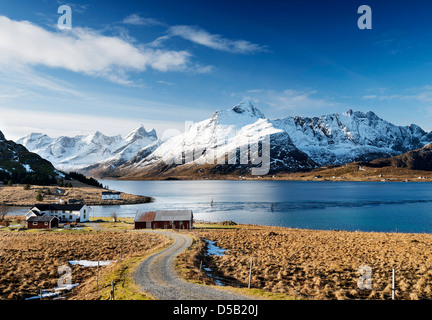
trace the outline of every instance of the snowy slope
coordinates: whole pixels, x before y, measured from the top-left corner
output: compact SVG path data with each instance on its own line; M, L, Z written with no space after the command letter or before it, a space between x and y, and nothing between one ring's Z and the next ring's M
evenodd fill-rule
M341 164L361 160L370 160L382 157L394 156L413 149L419 148L432 141L432 134L424 132L418 125L403 126L394 125L380 118L374 112L354 112L350 110L341 115L335 114L318 117L289 117L272 121L275 127L279 128L288 133L296 146L301 150L307 153L313 160L321 165L336 164Z
M120 135L114 136L107 136L98 131L85 135L80 135L73 137L62 136L57 138L51 138L44 134L38 133L32 133L18 140L17 143L23 145L31 151L38 154L52 163L57 168L61 170L68 171L79 170L79 169L107 159L114 158L119 161L127 161L141 149L157 140L156 132L154 130L147 132L142 125L123 139Z
M189 167L193 166L216 165L214 172L222 172L227 173L239 169L246 171L250 168L262 166L257 158L249 155L242 159L240 150L251 149L251 145L260 146L265 137L269 137L270 144L267 149L261 146L262 159L269 159L270 172L281 169L294 171L310 169L316 165L307 155L296 148L287 134L274 126L251 102L244 101L230 109L216 111L211 118L191 125L188 130L161 143L150 152L138 154L116 170L116 175L123 175L128 174L133 176L135 172L151 172L155 174L183 165ZM227 160L231 157L231 161Z

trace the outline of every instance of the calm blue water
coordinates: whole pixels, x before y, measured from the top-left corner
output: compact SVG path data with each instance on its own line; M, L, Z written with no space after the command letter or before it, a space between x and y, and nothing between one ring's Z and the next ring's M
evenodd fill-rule
M192 209L196 220L217 221L231 220L240 223L258 224L299 228L334 230L400 232L432 233L432 183L424 182L320 182L310 181L304 182L282 181L125 181L103 180L102 185L108 185L111 189L130 193L155 197L155 203L124 206L93 206L94 216L109 216L114 210L118 216L133 217L137 210L178 209ZM273 201L274 211L270 210ZM214 206L210 205L212 198Z
M371 231L432 233L432 183L403 182L399 183L379 182L328 182L256 181L106 181L101 182L113 189L135 194L152 196L156 199L155 203L132 206L122 206L118 208L118 214L126 216L134 216L137 210L170 209L192 209L197 220L216 221L231 220L240 223L244 223L315 229L328 229ZM113 208L95 208L95 215L104 215ZM271 201L275 207L271 211ZM210 204L213 198L213 208Z

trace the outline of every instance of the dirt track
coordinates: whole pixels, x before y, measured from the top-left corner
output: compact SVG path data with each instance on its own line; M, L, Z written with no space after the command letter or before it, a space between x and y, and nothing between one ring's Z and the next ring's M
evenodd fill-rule
M151 231L160 234L170 236L175 240L174 244L162 251L151 256L142 262L135 272L134 281L139 284L142 290L150 294L157 299L164 300L247 300L252 298L246 296L221 290L213 287L195 284L184 281L177 273L174 268L174 259L190 246L192 242L191 237L173 232L161 231Z

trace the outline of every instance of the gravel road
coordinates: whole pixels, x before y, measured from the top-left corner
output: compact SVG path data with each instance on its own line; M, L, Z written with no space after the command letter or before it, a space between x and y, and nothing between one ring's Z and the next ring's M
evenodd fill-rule
M179 233L164 231L149 231L166 235L171 237L175 240L174 244L162 251L151 256L142 262L137 269L134 275L134 281L140 286L143 291L147 292L157 299L162 300L248 300L252 297L229 292L212 287L187 282L178 275L174 268L174 259L191 245L192 241L190 237Z

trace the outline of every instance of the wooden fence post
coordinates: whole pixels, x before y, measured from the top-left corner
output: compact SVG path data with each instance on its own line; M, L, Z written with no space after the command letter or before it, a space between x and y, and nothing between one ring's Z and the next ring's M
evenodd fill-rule
M392 292L392 300L395 300L395 269L392 269L392 290L391 288Z
M114 287L114 283L115 282L111 281L111 300L115 300Z
M202 259L200 262L199 272L198 277L198 282L200 279L201 272L202 266Z
M98 289L99 275L99 260L97 263L97 280L96 278L97 282L97 291Z
M253 258L251 258L250 267L249 278L248 289L250 289L251 283L252 265L253 267Z

